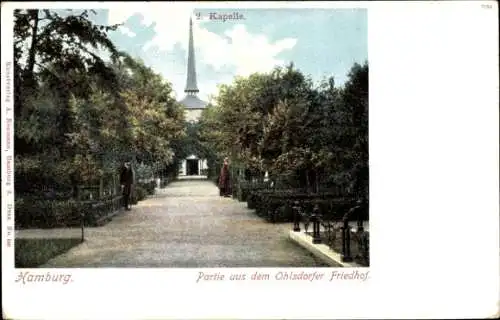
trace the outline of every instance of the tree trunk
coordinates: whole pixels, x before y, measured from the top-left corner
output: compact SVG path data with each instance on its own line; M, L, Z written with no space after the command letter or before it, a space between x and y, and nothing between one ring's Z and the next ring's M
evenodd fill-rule
M315 192L318 193L319 193L320 185L320 176L318 172L318 170L316 167L315 172Z
M103 177L100 177L99 184L99 199L102 199L103 198L104 188L104 181Z
M78 183L74 173L71 173L70 178L72 193L72 198L78 200L79 200L79 192Z
M114 197L118 194L117 177L117 176L118 175L114 174L113 173L112 178L113 191L112 196Z
M34 83L34 68L35 62L38 32L39 16L39 12L38 8L33 10L29 10L32 21L33 20L31 45L29 51L28 58L28 62L26 72L26 76L25 80L28 86L32 87Z
M306 187L307 193L310 193L310 184L309 173L309 169L307 169L305 170L306 180Z

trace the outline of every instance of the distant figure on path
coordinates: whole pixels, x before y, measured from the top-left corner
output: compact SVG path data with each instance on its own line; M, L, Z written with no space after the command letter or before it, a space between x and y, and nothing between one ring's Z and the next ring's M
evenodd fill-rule
M219 178L219 184L220 196L228 197L231 195L231 191L230 174L229 169L228 158L224 158L224 162Z
M123 204L126 210L131 210L130 200L132 192L132 188L134 180L134 175L131 166L130 162L126 161L128 162L125 162L121 170L120 179L120 183L122 187L123 200Z

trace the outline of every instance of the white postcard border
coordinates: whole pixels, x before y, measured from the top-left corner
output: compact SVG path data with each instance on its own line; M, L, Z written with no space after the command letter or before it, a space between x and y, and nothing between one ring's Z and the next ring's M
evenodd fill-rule
M370 154L371 256L370 279L365 282L336 281L332 282L298 283L276 281L235 283L224 281L195 283L199 271L231 273L231 269L13 269L13 247L6 248L6 228L15 224L6 218L7 205L14 202L13 187L7 185L7 172L2 165L2 262L3 310L7 318L94 319L213 318L317 318L461 318L498 316L499 273L498 240L498 8L495 2L438 3L294 2L286 3L287 7L368 7L370 82ZM12 19L9 12L11 7L33 7L33 3L2 3L2 164L13 154L13 149L5 150L6 138L13 143L12 135L6 136L5 126L13 105L6 103L6 62L13 60L12 46L5 45L7 39L12 39ZM21 272L71 274L72 282L47 284L15 282ZM196 7L241 8L283 7L285 2L262 2L218 3L196 3ZM119 5L115 3L75 3L70 7L99 8ZM39 2L36 7L69 7L65 2ZM275 272L289 268L257 269L239 269L240 272ZM329 273L333 269L313 269ZM436 51L429 50L429 46L436 46Z

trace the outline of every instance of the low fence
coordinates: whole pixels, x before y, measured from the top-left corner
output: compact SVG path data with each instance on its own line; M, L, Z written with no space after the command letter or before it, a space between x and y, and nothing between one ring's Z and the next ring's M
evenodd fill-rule
M323 243L329 246L334 251L341 252L343 261L347 262L354 261L361 265L369 266L369 218L368 201L359 200L356 195L350 194L343 188L325 188L320 192L313 193L307 192L304 188L284 189L274 187L271 181L259 182L241 181L235 186L233 196L240 201L246 201L248 209L255 209L255 214L273 223L293 222L293 231L300 232L302 226L306 235L312 237L313 243Z
M115 214L123 207L123 199L120 189L108 189L101 186L83 186L79 188L78 198L61 198L33 196L27 195L16 195L15 204L15 229L42 228L44 229L55 228L91 227L103 225ZM139 201L145 199L147 195L152 195L155 191L156 182L149 182L147 183L138 183L133 189L131 204L135 204Z
M71 200L34 200L27 198L16 198L15 203L15 225L17 229L36 228L65 228L80 227L82 224L88 227L101 225L105 222L107 216L119 210L122 206L122 196L120 195L106 199L90 200L82 201L70 199Z
M293 232L301 232L301 222L306 235L312 237L312 242L315 244L323 243L327 245L333 250L341 253L343 262L350 262L354 261L363 266L369 266L370 262L369 255L369 234L368 225L369 219L368 204L360 201L345 212L339 208L333 210L330 215L323 215L317 205L310 211L304 208L299 201L295 201L293 208L294 215L293 228ZM311 231L308 230L312 225Z

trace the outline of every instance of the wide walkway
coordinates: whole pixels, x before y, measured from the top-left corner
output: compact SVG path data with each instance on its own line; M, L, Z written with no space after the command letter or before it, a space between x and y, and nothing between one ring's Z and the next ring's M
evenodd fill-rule
M205 180L191 181L175 181L164 189L158 190L155 196L141 202L130 211L116 217L104 227L86 229L86 242L51 260L44 267L175 267L179 268L200 267L313 267L324 266L305 250L290 241L287 234L291 227L290 224L271 224L254 215L251 210L246 208L246 203L219 197L217 188L213 183ZM71 232L77 234L76 230L52 230L53 235ZM34 235L36 230L27 230Z

